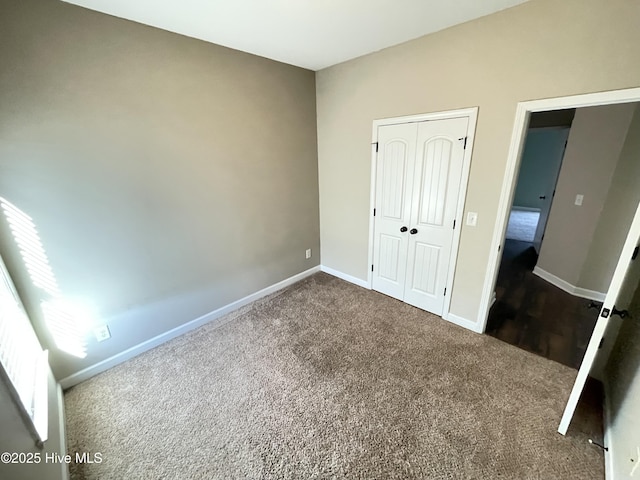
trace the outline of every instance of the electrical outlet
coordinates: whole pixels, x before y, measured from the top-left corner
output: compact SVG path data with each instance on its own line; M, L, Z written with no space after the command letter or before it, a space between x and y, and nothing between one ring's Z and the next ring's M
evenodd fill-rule
M585 196L581 194L577 194L575 200L575 205L580 206L582 206L584 197Z
M312 257L312 250L310 249L306 249L305 256L306 259L308 259Z
M467 215L467 220L466 224L470 226L476 226L477 224L477 220L478 214L475 212L468 212Z
M110 338L111 336L110 331L107 325L106 324L97 327L93 329L93 332L97 341L101 342Z

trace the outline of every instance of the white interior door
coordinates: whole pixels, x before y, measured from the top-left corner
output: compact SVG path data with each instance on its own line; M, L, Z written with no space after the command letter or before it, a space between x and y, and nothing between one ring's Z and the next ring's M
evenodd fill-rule
M621 294L629 284L628 277L635 250L640 242L640 204L637 209L624 245L602 308L572 390L557 432L565 435L572 419L587 378L592 368L598 352L598 348L610 321L614 306L620 309L626 308L626 305L615 304L621 299Z
M454 225L464 160L464 143L468 125L468 118L462 117L443 120L422 122L418 126L416 159L413 174L413 179L406 283L403 301L438 315L443 313L446 286L449 273L449 264L453 239Z
M376 195L374 225L374 270L372 280L373 289L403 301L405 285L411 203L412 174L415 162L416 143L418 127L417 123L381 126L378 131L378 156L376 176Z
M468 116L382 126L378 128L378 150L375 186L375 204L372 288L438 315L443 314L454 234L454 220L457 213L464 161L466 139L469 121Z

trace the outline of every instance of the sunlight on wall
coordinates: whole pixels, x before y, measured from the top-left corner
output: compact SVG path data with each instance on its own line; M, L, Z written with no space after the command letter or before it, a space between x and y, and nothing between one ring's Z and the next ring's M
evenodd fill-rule
M35 225L30 217L5 199L0 196L0 205L9 224L10 229L19 248L23 261L32 281L33 285L42 290L49 298L41 301L41 307L48 329L52 336L57 347L61 350L83 359L86 355L86 337L91 321L91 314L88 309L65 298L61 294L43 245L41 241Z
M59 295L58 287L43 246L41 242L35 226L30 217L2 198L0 198L0 204L4 212L15 240L20 250L21 255L34 285L42 289L50 295L55 296Z
M62 350L81 358L86 357L86 345L85 336L87 332L87 328L89 324L90 315L82 308L69 301L58 298L50 300L41 301L41 307L49 329L55 340L56 346Z

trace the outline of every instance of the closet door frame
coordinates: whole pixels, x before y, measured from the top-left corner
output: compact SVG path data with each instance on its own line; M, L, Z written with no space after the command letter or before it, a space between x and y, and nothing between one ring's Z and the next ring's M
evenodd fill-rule
M378 139L378 129L382 126L466 117L468 120L468 125L464 155L461 181L456 210L456 226L453 237L451 254L448 266L447 292L445 298L442 318L467 328L474 329L472 325L467 325L464 321L460 321L449 312L454 278L454 274L458 256L459 243L467 189L478 111L477 107L462 109L374 120L372 128L371 161L371 174L369 222L369 243L368 250L369 266L374 264L374 213L376 194L377 151ZM371 268L368 269L367 284L368 288L372 290L373 278Z

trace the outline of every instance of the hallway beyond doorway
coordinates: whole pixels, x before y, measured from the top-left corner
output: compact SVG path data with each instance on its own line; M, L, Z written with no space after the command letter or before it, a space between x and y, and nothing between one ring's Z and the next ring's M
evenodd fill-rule
M536 231L540 216L540 211L534 211L524 210L516 208L512 208L507 228L506 237L508 239L530 242L534 241Z
M588 308L590 300L573 296L554 286L532 273L533 268L537 260L537 255L531 242L506 239L496 286L496 301L490 310L486 333L494 337L523 349L577 369L580 365L599 312L598 308Z

